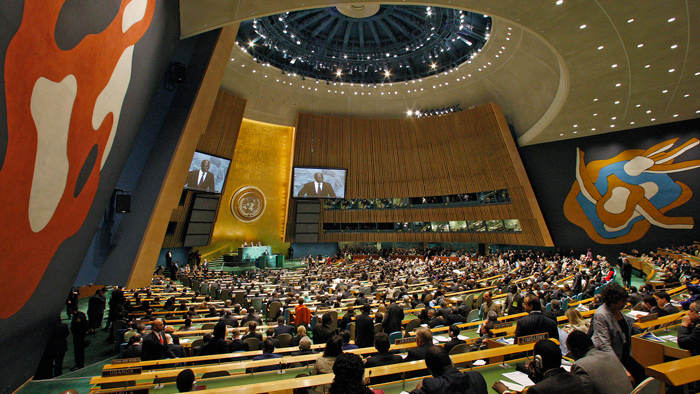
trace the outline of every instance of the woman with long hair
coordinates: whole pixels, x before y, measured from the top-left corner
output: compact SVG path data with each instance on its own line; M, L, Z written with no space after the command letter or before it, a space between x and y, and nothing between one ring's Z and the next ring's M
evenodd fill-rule
M569 308L565 313L569 323L563 328L568 334L576 330L581 331L587 333L589 329L589 325L588 321L586 321L578 310L574 308Z

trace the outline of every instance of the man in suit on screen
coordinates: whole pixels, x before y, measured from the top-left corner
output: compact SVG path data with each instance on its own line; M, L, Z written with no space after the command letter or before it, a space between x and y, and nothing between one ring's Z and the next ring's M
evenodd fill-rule
M298 193L298 197L336 197L333 189L329 182L323 182L323 174L319 172L314 174L314 181L305 184Z
M185 187L192 189L199 189L209 191L215 191L214 173L209 172L210 164L209 160L203 160L200 166L200 170L189 171Z

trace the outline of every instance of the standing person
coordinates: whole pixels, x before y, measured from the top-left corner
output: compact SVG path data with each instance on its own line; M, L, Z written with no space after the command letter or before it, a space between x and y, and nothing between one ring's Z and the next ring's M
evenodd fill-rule
M646 377L645 369L631 356L631 327L621 312L627 302L628 294L626 290L616 283L610 283L603 289L601 293L603 304L597 309L593 318L593 335L592 340L597 349L608 352L614 352L618 358L635 380L635 384L641 383Z
M336 196L332 187L329 182L324 182L324 178L322 173L318 172L314 174L314 181L306 183L300 190L297 197L336 197Z
M165 264L167 267L171 267L172 261L172 254L171 250L168 250L165 255Z
M90 327L87 317L84 313L78 310L77 306L73 306L71 314L72 315L71 328L71 332L73 336L74 353L75 365L69 370L75 371L84 367L85 357L85 349L90 342L85 338Z
M542 333L548 333L549 338L558 340L559 338L557 323L556 321L546 317L542 313L540 300L534 293L528 293L525 297L523 302L525 310L529 313L529 315L518 320L517 319L514 338L514 342L517 343L519 337Z
M72 319L72 312L74 307L77 308L78 306L78 302L79 292L78 288L74 287L72 287L69 293L68 297L66 301L67 311L67 315L68 319Z
M628 258L624 257L622 259L621 274L623 285L626 288L630 288L631 286L632 265L629 260Z
M371 308L369 304L364 304L361 308L362 313L356 316L356 344L361 348L373 346L375 330L374 329L374 322L371 316L370 317Z
M167 345L167 341L163 332L164 324L161 319L155 319L152 324L152 332L145 336L143 340L142 351L142 361L155 360L164 359L167 352L168 352Z
M322 315L321 322L316 324L313 328L312 333L314 344L325 344L328 340L333 334L329 326L332 322L332 316L330 313L326 313Z
M512 315L524 312L523 301L524 297L516 284L511 284L509 287L509 292L506 303L508 309L507 310L508 315Z
M198 170L189 171L186 182L185 187L192 189L198 189L208 191L215 191L215 182L213 173L209 172L210 164L210 160L203 160L200 165L200 169Z
M49 379L62 375L62 369L63 361L67 348L67 338L69 335L69 330L68 326L58 319L52 330L50 339L48 343L33 379L36 380Z
M106 300L101 289L96 291L94 295L89 299L88 309L87 313L89 318L90 328L89 332L93 333L95 328L99 328L101 326L103 318L106 305Z
M396 303L394 298L388 298L389 305L386 310L386 313L382 322L383 333L390 334L394 332L401 331L401 327L404 316L404 312L402 308L398 305Z

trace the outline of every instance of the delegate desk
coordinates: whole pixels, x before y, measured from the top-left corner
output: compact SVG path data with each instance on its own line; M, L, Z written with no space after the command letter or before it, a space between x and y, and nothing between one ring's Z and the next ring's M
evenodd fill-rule
M673 386L680 386L699 380L698 372L700 369L700 355L651 366L645 368L648 376L655 378Z
M675 340L667 340L663 342L659 342L652 340L643 338L644 333L632 337L632 355L642 366L647 367L653 365L665 363L665 357L676 359L690 358L691 354L688 350L681 349ZM658 337L669 336L677 337L679 325L654 331L653 334Z
M206 385L206 390L202 393L237 393L288 392L296 388L313 387L333 382L334 374L329 374L300 378L293 378L299 373L307 372L310 368L304 367L287 370L285 374L280 374L276 371L268 372L241 374L211 379L197 379L199 385ZM492 359L532 351L534 343L523 345L504 346L496 348L455 355L451 356L455 364L467 363L482 359ZM380 376L401 374L425 369L425 361L412 361L386 366L366 369L366 376ZM513 372L513 365L506 366L500 365L489 365L484 368L478 369L485 377L489 386L501 378L502 372ZM154 373L114 377L108 378L96 377L90 380L92 384L115 382L141 381L154 379ZM403 388L412 385L411 390L423 378L417 378L407 381L401 381L375 387L384 389L387 394L398 394ZM253 362L239 363L240 368L244 366L276 365L280 360L263 360ZM168 383L158 390L159 394L177 393L175 383ZM194 367L196 373L208 372L215 369L220 371L221 367L212 366L210 367ZM176 376L179 370L159 372L163 376L172 375ZM300 361L307 358L315 358L320 355L298 356L293 359ZM150 387L152 383L138 385L140 388ZM284 385L280 385L280 380L285 380ZM350 352L357 353L360 349Z
M255 246L251 247L238 247L238 254L240 261L244 262L248 260L251 261L256 261L258 257L263 256L264 252L267 252L267 255L270 256L272 255L271 246Z

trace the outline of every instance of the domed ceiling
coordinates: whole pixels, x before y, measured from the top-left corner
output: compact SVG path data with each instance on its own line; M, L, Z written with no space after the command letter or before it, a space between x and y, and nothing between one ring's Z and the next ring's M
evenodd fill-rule
M560 0L538 1L506 0L433 0L424 2L409 2L424 18L428 7L453 10L487 15L490 20L489 36L472 62L451 68L450 55L438 51L438 65L442 72L412 80L387 79L380 83L357 83L329 78L328 82L285 71L290 59L274 64L234 45L220 88L247 100L245 118L276 124L294 126L298 112L369 118L399 118L457 105L467 108L493 102L499 105L521 146L595 135L700 117L700 23L700 4L689 0L643 1L627 2L612 0ZM394 42L377 21L372 23L379 39L374 37L368 23L359 30L360 20L381 20L383 8L407 5L404 0L387 0L382 3L339 0L332 3L322 0L180 0L181 34L183 38L220 27L255 20L262 26L265 17L299 15L297 26L312 22L303 30L311 33L329 21L316 35L341 45L352 21L347 47L359 47L361 30L365 48ZM383 22L399 42L408 38L393 25ZM423 64L416 52L410 51L414 64ZM347 66L340 76L348 78ZM344 23L332 34L341 19ZM398 78L393 66L392 78Z
M476 56L488 39L492 19L484 15L453 9L425 6L383 5L373 7L362 5L341 6L291 12L255 19L241 23L236 43L251 54L256 62L277 67L285 73L329 81L337 81L357 83L376 83L404 81L423 78L455 68Z

